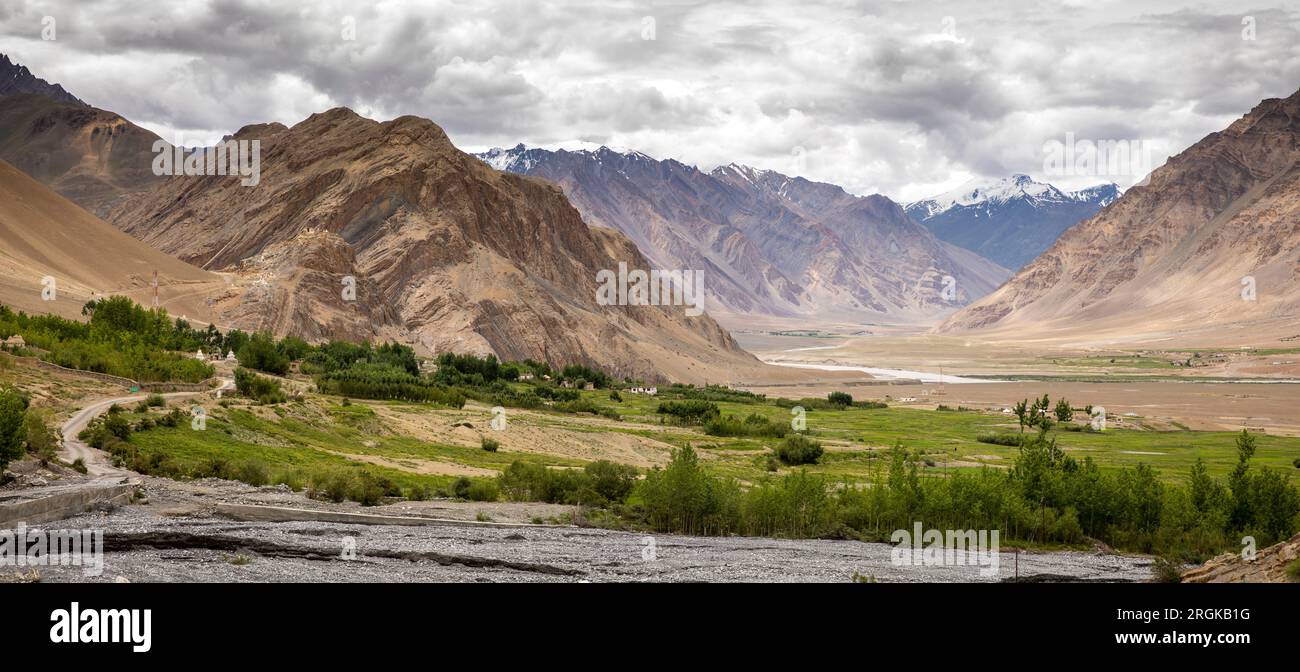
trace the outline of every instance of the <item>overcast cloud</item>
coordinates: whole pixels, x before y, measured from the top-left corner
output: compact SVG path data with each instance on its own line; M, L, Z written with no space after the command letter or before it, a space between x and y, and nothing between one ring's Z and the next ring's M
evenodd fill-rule
M658 158L673 158L705 168L733 161L842 185L854 193L883 193L901 201L917 200L976 176L1001 177L1018 171L1072 189L1111 179L1127 187L1135 176L1044 175L1044 143L1065 138L1140 140L1157 148L1156 163L1228 124L1265 98L1288 96L1300 88L1300 8L1289 2L1068 1L876 2L539 2L503 0L356 3L232 0L144 3L137 0L7 1L0 6L0 51L97 107L113 110L171 140L180 132L187 143L210 142L247 124L274 121L292 125L312 113L343 105L381 121L409 113L433 119L463 149L585 141L638 149ZM42 40L42 19L55 18L56 40ZM355 40L343 39L355 24Z

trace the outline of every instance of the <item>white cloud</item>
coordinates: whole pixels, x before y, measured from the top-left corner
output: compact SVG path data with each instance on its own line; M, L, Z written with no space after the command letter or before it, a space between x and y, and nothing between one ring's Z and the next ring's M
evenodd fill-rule
M1144 140L1176 152L1231 122L1263 98L1290 95L1300 84L1300 15L1282 0L1202 2L1004 2L693 2L549 3L443 0L432 3L289 3L272 0L193 0L166 8L121 0L25 1L0 9L0 35L10 56L94 105L116 111L169 137L179 128L189 137L215 138L252 122L296 123L312 113L342 104L379 119L412 113L434 119L463 148L586 141L629 147L707 168L734 161L836 183L858 193L881 192L906 202L980 175L994 177L1020 171L1073 189L1104 180L1096 175L1056 180L1042 173L1043 143L1071 132L1082 138ZM40 19L49 14L60 22L57 42L40 41ZM1241 16L1254 16L1256 40L1242 40ZM343 40L342 20L355 19L356 41ZM646 16L654 18L654 40L642 40Z

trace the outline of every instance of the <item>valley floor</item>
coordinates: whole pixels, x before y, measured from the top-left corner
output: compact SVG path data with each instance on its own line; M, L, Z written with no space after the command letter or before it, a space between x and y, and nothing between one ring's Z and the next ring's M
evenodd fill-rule
M1242 429L1285 436L1300 436L1300 348L1228 350L1210 348L1156 347L1123 350L1069 348L987 342L922 334L915 328L879 327L872 334L856 334L845 328L823 331L813 336L774 331L737 333L739 342L766 362L804 367L871 368L876 375L861 374L857 380L746 384L745 389L770 396L799 397L823 396L833 390L845 390L862 397L916 398L907 405L923 408L946 406L1008 407L1022 399L1049 394L1052 399L1066 398L1077 405L1097 405L1133 425L1209 431L1236 431ZM956 378L980 380L981 384L938 384L941 371L946 383ZM895 379L882 376L878 370L890 370Z

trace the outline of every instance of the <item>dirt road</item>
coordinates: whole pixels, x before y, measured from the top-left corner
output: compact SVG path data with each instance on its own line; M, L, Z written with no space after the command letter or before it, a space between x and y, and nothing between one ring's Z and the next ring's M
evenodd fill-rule
M61 458L70 463L78 459L82 460L86 467L88 475L99 478L130 476L132 472L113 467L107 455L103 451L93 448L76 437L93 420L115 404L130 404L143 400L150 395L142 393L107 399L95 402L79 410L63 424L61 429L64 440ZM210 392L175 392L161 395L166 399L187 398ZM222 378L222 385L212 391L233 389L233 380Z

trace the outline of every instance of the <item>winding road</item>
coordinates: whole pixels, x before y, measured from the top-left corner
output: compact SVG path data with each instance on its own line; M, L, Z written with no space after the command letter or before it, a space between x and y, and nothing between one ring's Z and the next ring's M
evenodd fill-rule
M87 474L98 479L131 476L133 472L114 467L106 453L90 446L76 437L93 420L115 404L131 404L145 399L150 395L145 392L131 395L97 401L77 411L62 425L63 447L61 458L70 463L78 459L82 460L87 469ZM177 392L161 394L166 399L191 397L212 392L233 389L234 384L233 380L223 378L221 386L208 391L198 392Z

